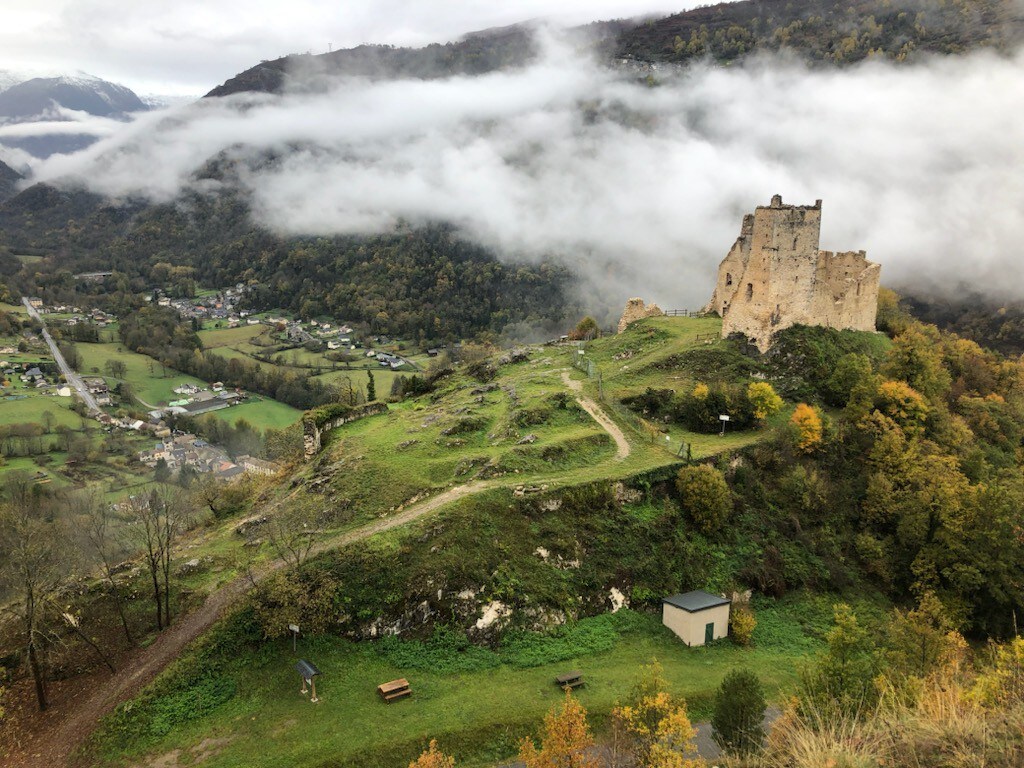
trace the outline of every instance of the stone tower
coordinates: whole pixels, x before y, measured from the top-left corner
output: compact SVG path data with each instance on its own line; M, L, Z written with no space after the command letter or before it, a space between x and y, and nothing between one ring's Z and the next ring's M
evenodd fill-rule
M773 333L788 327L799 324L874 332L880 273L880 265L867 261L865 251L833 252L819 250L821 199L812 206L784 205L780 195L775 195L769 206L758 206L753 214L744 216L741 233L720 266L715 291L706 309L717 312L723 319L722 337L735 332L745 333L763 353L771 346Z

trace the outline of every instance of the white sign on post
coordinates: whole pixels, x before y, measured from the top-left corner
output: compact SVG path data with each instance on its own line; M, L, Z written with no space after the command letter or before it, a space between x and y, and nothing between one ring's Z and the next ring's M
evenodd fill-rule
M296 653L297 644L296 644L298 633L299 635L300 629L297 624L289 624L288 627L293 635L293 653Z
M288 627L291 632L295 633L299 633L300 629L298 625L294 624L289 624Z
M719 417L722 425L720 436L724 436L725 432L725 427L727 422L730 421L730 416L722 413Z

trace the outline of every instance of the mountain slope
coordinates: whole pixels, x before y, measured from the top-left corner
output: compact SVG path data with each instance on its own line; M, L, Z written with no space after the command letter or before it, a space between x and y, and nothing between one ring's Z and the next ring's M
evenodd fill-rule
M29 124L41 121L67 121L70 117L60 111L67 110L103 118L118 118L131 113L148 109L147 105L129 88L82 73L74 76L36 77L10 86L0 92L0 124ZM80 133L57 132L48 134L27 130L24 135L7 135L3 141L4 145L20 148L37 157L45 158L52 154L72 152L88 146L97 139L85 126ZM4 72L13 77L16 73Z
M459 75L475 75L525 64L538 53L535 25L527 23L471 33L456 41L417 48L399 48L383 45L364 45L320 55L295 55L262 62L210 91L207 96L220 97L242 92L280 93L287 88L316 89L321 78L345 76L388 78L406 77L427 79ZM584 45L609 45L623 32L637 23L625 20L596 23L570 30L567 34L571 41Z
M745 0L692 9L626 30L617 39L616 57L650 62L680 62L708 56L720 61L734 60L758 51L791 50L810 60L841 64L858 61L873 55L902 61L917 52L952 54L984 46L1007 52L1024 40L1024 5L1014 0L921 0L912 4L892 3L884 0Z
M47 78L36 78L14 85L0 93L0 118L19 120L35 117L48 111L56 104L67 109L84 112L96 116L113 116L143 110L147 108L134 92L124 86L89 76L82 75Z
M17 182L21 180L22 176L16 171L1 161L0 162L0 202L6 200L15 194Z

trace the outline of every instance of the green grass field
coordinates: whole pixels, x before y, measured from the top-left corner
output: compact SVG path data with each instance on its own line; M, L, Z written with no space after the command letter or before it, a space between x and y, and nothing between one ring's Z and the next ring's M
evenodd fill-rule
M129 351L116 343L79 343L75 345L82 357L82 365L80 371L83 375L99 375L106 376L106 363L111 360L119 360L125 364L126 370L125 380L129 383L137 397L146 402L155 406L162 405L177 397L173 392L174 388L187 382L201 387L208 386L205 382L172 369L165 369L157 362L147 356Z
M125 380L129 383L137 397L154 406L161 406L178 397L172 389L187 382L205 389L209 384L196 378L171 369L164 370L161 365L147 356L125 350L121 345L112 343L99 344L77 343L77 347L83 359L82 373L105 375L106 362L113 359L121 360L126 366ZM258 429L279 428L293 424L301 418L302 411L268 398L253 395L250 402L213 412L215 416L233 424L243 418Z
M303 411L269 398L252 395L247 402L230 408L213 412L216 416L232 424L244 419L254 426L260 429L280 429L291 425L302 419Z
M53 416L55 425L62 424L77 429L81 423L81 417L69 408L74 400L70 397L45 396L25 389L13 389L12 392L18 395L27 394L24 399L12 399L0 398L0 424L29 423L43 424L43 412L50 412Z
M795 688L799 665L821 646L820 635L828 627L831 599L802 597L780 603L764 600L756 607L760 620L753 648L743 649L726 640L702 648L688 648L660 623L660 615L626 612L587 619L552 636L535 634L512 636L495 650L393 640L358 643L327 636L300 639L296 657L288 640L267 643L228 664L222 675L233 683L234 697L207 713L173 728L167 735L126 745L110 730L104 736L108 765L136 764L143 753L151 761L178 749L193 755L212 740L217 746L202 764L208 768L283 768L293 766L406 766L433 738L463 766L485 766L514 757L517 739L537 732L544 714L565 696L554 683L555 676L571 669L582 670L587 684L576 692L599 736L603 735L611 709L625 700L644 666L657 659L673 694L686 698L692 721L707 719L714 691L731 668L749 668L757 673L774 702ZM320 703L314 706L300 692L294 665L297 656L313 661L323 672L316 685ZM389 705L380 700L374 688L381 683L401 677L409 679L413 696ZM169 702L187 697L173 692L163 700Z
M252 340L268 331L268 326L262 325L244 325L234 328L222 328L199 331L198 335L205 349L214 349L222 347L233 347Z

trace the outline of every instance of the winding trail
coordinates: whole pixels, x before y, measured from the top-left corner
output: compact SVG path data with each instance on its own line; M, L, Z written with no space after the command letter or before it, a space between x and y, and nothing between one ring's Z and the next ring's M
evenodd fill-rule
M212 627L245 592L258 582L284 567L284 562L276 560L249 574L238 577L212 592L200 607L182 616L170 627L159 634L150 646L133 651L123 662L117 672L109 675L96 674L91 676L87 690L75 696L55 697L50 710L39 715L33 730L4 757L3 768L70 768L81 764L76 753L97 726L100 719L121 703L134 697L166 667L181 654L187 645ZM313 547L311 555L346 546L418 520L459 499L502 485L499 480L477 481L453 487L396 513L326 539ZM582 383L571 379L568 372L562 372L562 381L574 393L580 405L614 440L617 446L616 460L621 461L630 455L631 448L621 429L608 417L597 403L582 394Z
M611 420L597 403L582 393L582 382L572 379L568 371L563 371L561 376L564 384L576 394L576 398L580 405L615 441L617 448L616 460L623 461L631 454L631 447L622 430Z

